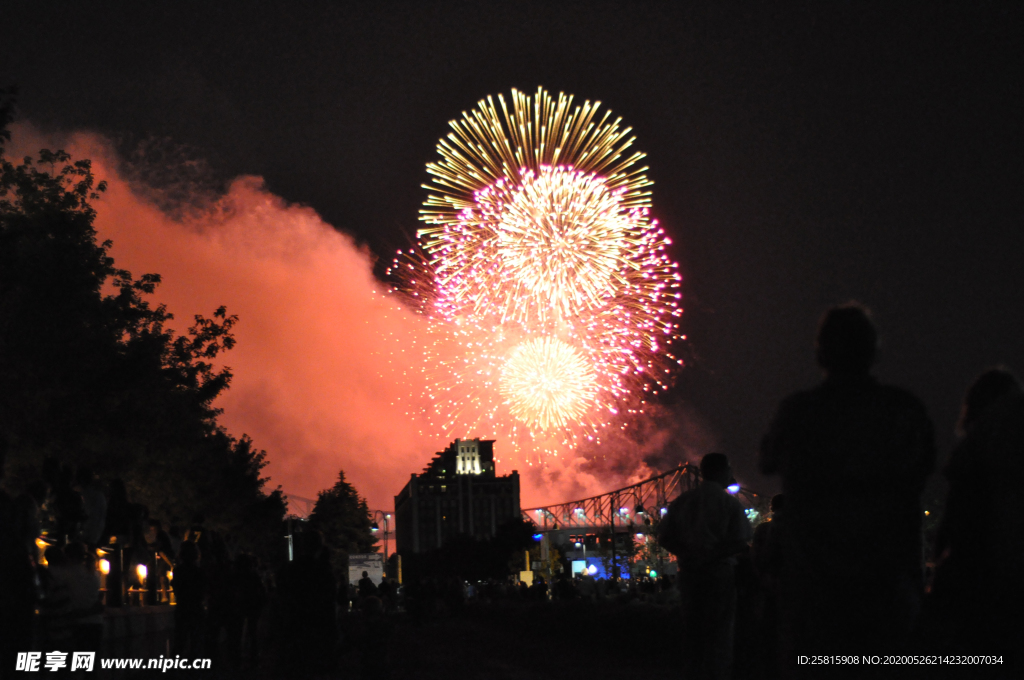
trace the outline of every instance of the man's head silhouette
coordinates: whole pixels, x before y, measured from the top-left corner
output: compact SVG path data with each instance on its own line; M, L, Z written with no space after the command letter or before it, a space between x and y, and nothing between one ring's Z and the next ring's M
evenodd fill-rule
M730 483L732 476L732 472L730 464L726 455L721 453L709 453L704 456L700 463L700 469L701 475L704 480L716 482L726 487Z
M816 356L818 364L830 375L858 375L867 374L874 363L877 350L877 332L867 309L858 303L849 303L827 310L820 323L816 343Z

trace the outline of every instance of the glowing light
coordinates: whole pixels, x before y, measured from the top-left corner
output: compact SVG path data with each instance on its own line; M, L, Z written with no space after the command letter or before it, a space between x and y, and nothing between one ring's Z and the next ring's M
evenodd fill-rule
M651 570L650 572L650 576L653 578L657 578L658 574L659 573L655 570Z
M543 538L543 534L538 533L533 535L532 537L534 541L541 541Z
M45 551L49 544L46 540L41 537L38 537L35 539L35 543L40 552L39 559L39 564L42 566L48 566L48 562L45 557Z
M622 515L626 515L629 511L628 507L621 507L618 512Z
M436 264L436 278L455 304L471 306L473 312L497 313L503 320L530 323L533 317L540 323L574 318L582 312L600 309L621 285L629 285L628 270L634 268L632 241L643 238L648 219L644 207L624 208L621 199L625 188L611 189L603 178L565 166L542 166L537 170L523 167L516 183L502 179L474 193L473 205L460 211L454 223L457 232L422 230L429 236L424 247L429 254L443 249L445 257Z
M734 495L739 492L741 488L739 484L732 484L727 487L727 492Z
M166 576L169 582L173 580L173 570L169 570L166 572Z
M562 427L572 420L576 420L592 407L596 389L593 369L581 353L557 339L545 337L525 342L514 349L502 368L499 391L506 399L512 414L521 421L544 430L554 427Z
M108 575L110 572L110 562L105 559L100 559L98 562L98 567L100 572L104 575Z
M598 570L597 566L595 565L591 565L587 568L587 572L592 576L597 574Z
M573 447L584 441L596 441L612 419L628 417L649 395L668 387L673 368L683 363L667 351L677 338L681 276L665 252L670 241L650 215L650 183L630 131L596 102L573 103L573 97L539 90L532 96L513 90L510 100L489 97L451 123L452 131L438 143L439 160L427 165L431 192L424 205L418 247L401 251L390 270L396 295L430 320L430 333L422 346L428 421L440 436L470 431L483 436L507 436L514 448Z
M667 507L664 507L660 508L660 514L663 516L667 514L668 510L668 508Z
M140 564L135 567L139 582L144 582L147 576L148 572L146 565Z

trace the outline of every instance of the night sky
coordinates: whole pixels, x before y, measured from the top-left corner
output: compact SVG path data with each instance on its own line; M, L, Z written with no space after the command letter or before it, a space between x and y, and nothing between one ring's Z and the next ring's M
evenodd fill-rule
M1024 3L927 3L916 9L893 9L894 3L798 3L731 6L630 2L282 3L278 9L230 8L217 3L100 4L6 3L0 15L0 84L18 85L20 118L45 131L95 130L127 149L154 138L208 163L207 182L259 174L273 193L313 209L338 229L353 235L384 263L416 232L426 173L447 123L486 95L544 88L602 102L634 129L654 181L654 214L674 240L673 253L685 278L682 325L688 364L668 400L690 411L720 449L734 458L742 482L767 492L778 487L756 473L753 463L759 439L780 398L820 380L811 349L816 322L827 306L856 299L872 308L883 338L877 376L921 395L936 425L941 456L949 452L961 396L974 375L996 363L1024 372L1024 180L1024 67Z

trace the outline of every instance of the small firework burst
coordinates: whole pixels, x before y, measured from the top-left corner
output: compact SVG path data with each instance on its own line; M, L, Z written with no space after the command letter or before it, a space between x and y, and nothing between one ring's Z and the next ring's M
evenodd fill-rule
M580 420L594 405L594 397L597 391L596 377L592 363L579 351L568 344L552 337L541 337L524 342L510 352L501 369L499 392L506 399L511 415L530 426L545 431L554 428L562 428L574 421Z
M665 388L672 366L680 363L668 350L677 336L681 277L666 253L669 238L650 216L650 182L638 163L645 155L629 150L635 138L597 102L573 106L573 97L539 90L533 97L513 90L510 107L502 96L487 99L452 123L452 132L437 145L441 160L426 167L433 180L420 218L428 225L419 231L419 246L399 256L389 272L397 283L395 291L431 320L423 369L429 385L430 419L441 435L508 436L516 446L528 439L574 445L582 435L593 440L625 403L642 401L649 392Z

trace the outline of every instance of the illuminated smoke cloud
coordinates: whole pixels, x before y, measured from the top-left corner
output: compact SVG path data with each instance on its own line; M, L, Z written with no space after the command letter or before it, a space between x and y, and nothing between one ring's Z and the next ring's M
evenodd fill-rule
M112 252L118 264L137 276L152 271L164 277L154 297L177 316L170 326L183 332L195 314L209 314L222 304L239 317L236 347L223 357L234 373L232 385L217 404L225 410L220 421L235 437L247 433L269 453L271 485L308 498L332 484L340 467L372 507L391 507L395 493L448 442L418 416L429 409L436 382L425 382L423 363L427 344L436 352L462 353L470 335L435 343L430 320L405 308L372 274L372 254L325 222L310 208L288 204L265 190L259 177L238 177L224 195L210 202L206 196L184 211L172 208L195 197L174 195L172 200L161 189L128 182L117 169L123 166L105 140L89 134L44 137L26 124L16 125L8 156L15 159L43 148L65 148L76 158L92 158L97 177L108 181L109 189L96 204L99 238L114 240ZM541 467L529 467L528 451L516 451L505 439L498 440L499 475L517 468L523 473L523 507L598 493L644 469L634 452L611 436L606 453L588 449L585 455L567 450ZM520 344L494 340L505 349Z
M170 326L184 332L195 313L208 315L221 304L241 319L236 327L237 346L222 357L234 374L232 386L216 404L225 410L220 420L233 435L249 434L269 455L269 475L289 493L310 498L333 483L340 467L374 507L389 507L411 472L418 471L444 443L420 436L418 426L393 404L410 390L409 385L382 381L376 361L381 336L413 337L423 323L413 315L396 310L372 275L371 253L326 223L310 208L290 205L265 190L257 177L235 179L226 194L200 214L192 210L182 222L169 217L152 203L153 188L137 191L115 171L119 164L108 144L95 136L78 134L59 140L40 138L22 125L16 128L16 158L44 146L63 146L76 158L92 158L96 176L107 180L109 188L96 203L99 239L112 239L115 261L136 275L155 271L163 280L154 297L176 315Z

